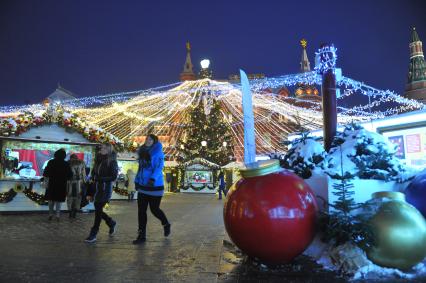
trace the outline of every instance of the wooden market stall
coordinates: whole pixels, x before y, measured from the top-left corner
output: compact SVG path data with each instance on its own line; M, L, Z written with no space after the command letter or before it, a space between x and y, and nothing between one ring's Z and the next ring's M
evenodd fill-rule
M74 130L61 127L55 124L50 124L34 128L22 133L18 136L0 137L0 150L1 154L0 175L0 211L39 211L48 210L47 203L44 199L45 185L41 180L45 166L49 160L53 158L54 152L62 148L66 150L68 159L71 154L75 154L85 162L87 168L91 167L94 159L97 143L90 142L82 135ZM66 210L66 205L63 205L61 209Z

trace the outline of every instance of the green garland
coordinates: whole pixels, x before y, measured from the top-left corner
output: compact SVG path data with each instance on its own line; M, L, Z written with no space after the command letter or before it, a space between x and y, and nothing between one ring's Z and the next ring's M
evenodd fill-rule
M23 190L23 192L26 196L27 197L33 201L40 205L47 205L48 203L45 199L43 194L39 194L35 192L29 188L27 188Z
M124 196L128 196L129 194L127 189L123 189L116 187L115 188L114 186L113 191L119 195Z
M123 141L117 137L98 127L91 125L74 113L68 112L61 107L58 107L54 110L56 113L55 117L51 112L46 111L40 116L36 116L30 112L25 112L15 117L12 116L8 117L0 117L0 136L19 136L20 134L29 130L33 127L37 127L48 124L55 123L64 128L70 128L78 132L90 141L98 143L109 143L113 145L116 151L121 152L125 150L133 152L137 150L139 144L136 144L132 141Z
M44 198L44 194L39 194L28 188L22 190L26 197L40 205L47 205L48 203ZM9 191L4 193L0 193L0 203L7 203L12 201L17 194L16 190L12 187Z
M14 189L10 189L9 191L4 193L0 193L0 203L7 203L13 200L14 198L17 194L15 190Z
M209 186L206 184L202 184L204 185L199 187L193 186L191 183L189 186L185 187L183 187L183 190L188 190L190 188L195 191L197 191L197 192L202 190L206 188L210 190L214 190L215 189L214 186Z

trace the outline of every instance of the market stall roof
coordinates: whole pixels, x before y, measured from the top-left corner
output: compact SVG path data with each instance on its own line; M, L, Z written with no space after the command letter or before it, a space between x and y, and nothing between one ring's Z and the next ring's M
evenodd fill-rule
M47 140L51 141L64 142L86 143L89 141L82 134L72 129L65 128L60 126L56 124L48 124L39 127L35 127L31 128L27 131L20 134L19 137L26 139L36 139L40 141Z
M71 91L67 90L58 84L58 86L56 90L51 94L46 98L51 102L62 102L76 99L76 95L73 93Z
M0 136L0 140L20 141L38 143L46 143L63 144L82 145L94 146L98 146L100 144L98 143L94 143L86 141L85 142L67 141L52 140L40 139L32 138L12 137L8 137Z
M201 158L195 158L192 160L188 161L184 163L183 162L183 167L187 167L196 164L201 164L210 168L215 169L220 169L221 167L217 164L211 162L205 159Z
M180 164L178 162L174 161L165 161L165 167L176 167Z

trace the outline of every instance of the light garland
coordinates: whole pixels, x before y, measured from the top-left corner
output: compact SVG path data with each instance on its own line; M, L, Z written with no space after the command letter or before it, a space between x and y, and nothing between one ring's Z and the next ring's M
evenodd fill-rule
M123 150L125 146L123 142L112 134L105 131L98 126L89 124L75 114L65 111L61 108L54 109L49 109L40 116L36 116L29 112L25 112L24 114L20 114L15 117L7 118L0 118L0 136L18 136L23 132L27 131L31 128L40 126L51 123L56 123L65 128L72 128L78 131L90 141L102 143L110 143L119 151ZM127 148L131 150L135 150L135 147L131 145L127 145Z
M235 157L241 158L243 150L243 116L241 108L241 85L205 79L171 84L150 89L88 97L63 102L61 106L76 117L72 118L68 117L64 121L66 127L68 121L74 121L70 123L87 134L87 125L111 135L112 140L134 150L142 140L141 137L150 132L157 134L165 145L166 156L173 157L177 152L174 146L184 132L186 116L189 109L203 103L208 106L213 99L220 101L225 122L231 127L234 139ZM308 130L314 130L322 127L321 103L317 101L309 101L294 97L285 97L277 94L280 89L300 84L311 85L321 85L322 81L321 75L315 71L298 74L293 74L271 78L256 79L251 81L255 119L255 129L258 140L258 154L266 154L285 151L280 142L289 134L301 127ZM338 123L363 122L415 109L424 109L425 105L417 101L402 97L389 90L380 90L358 81L343 76L336 82L342 94L338 99L338 103L343 103L345 98L358 94L369 98L369 103L348 108L338 106ZM35 104L24 106L10 106L0 107L0 111L5 115L14 117L28 110L41 116L47 109L42 105ZM318 54L326 59L324 65L316 69L319 73L335 66L335 47L331 46L320 50ZM386 106L386 111L379 111Z
M31 189L32 188L25 188L23 191L26 197L40 205L48 205L48 201L46 201L43 194L39 194Z
M129 196L129 193L127 189L123 189L116 186L114 186L113 191L119 195L124 196Z
M317 73L321 74L325 74L328 70L333 70L333 73L336 65L337 57L337 50L334 46L333 44L329 45L326 45L322 47L316 52L316 56L319 60L318 64L316 65L314 69Z
M12 201L17 194L15 190L14 189L10 189L9 191L4 193L0 193L0 203L7 203Z

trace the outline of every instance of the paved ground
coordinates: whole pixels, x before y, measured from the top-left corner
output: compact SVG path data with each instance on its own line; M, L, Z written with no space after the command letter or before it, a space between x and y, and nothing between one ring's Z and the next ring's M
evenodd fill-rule
M136 202L114 201L108 210L109 214L118 221L118 232L113 238L108 237L106 224L102 224L97 244L87 244L83 242L88 233L94 218L94 214L78 214L78 219L71 221L63 214L60 223L47 221L47 214L0 215L0 282L177 282L346 282L333 273L324 271L314 263L305 257L300 257L292 264L278 270L266 271L254 266L231 244L225 234L222 217L222 201L216 200L214 195L204 195L172 194L165 197L162 206L172 224L172 235L165 239L162 234L162 227L157 219L149 214L147 241L144 245L135 246L130 243L136 237L137 223L136 217L137 207Z

